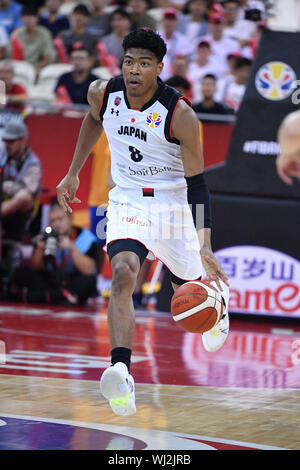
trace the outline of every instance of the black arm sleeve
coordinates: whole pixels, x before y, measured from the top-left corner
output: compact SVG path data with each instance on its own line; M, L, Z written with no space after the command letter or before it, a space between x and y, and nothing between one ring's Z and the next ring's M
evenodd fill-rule
M198 230L202 228L212 228L212 220L210 199L210 195L208 187L206 183L204 173L201 173L190 177L185 177L187 184L187 196L188 202L191 208L193 218L196 229Z

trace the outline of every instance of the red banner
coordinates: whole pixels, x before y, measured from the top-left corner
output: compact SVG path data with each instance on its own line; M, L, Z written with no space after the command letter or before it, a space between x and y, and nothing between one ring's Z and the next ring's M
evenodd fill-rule
M30 115L27 121L29 129L29 134L30 144L41 160L44 172L43 181L43 188L48 188L52 195L56 193L56 186L61 179L67 172L73 155L82 121L82 118L73 118L50 114L48 115ZM221 163L225 160L232 132L232 124L227 124L203 123L203 129L204 149L205 167L207 167ZM90 188L91 168L91 158L89 158L80 174L80 185L78 193L78 197L82 202L80 209L87 208L87 201Z

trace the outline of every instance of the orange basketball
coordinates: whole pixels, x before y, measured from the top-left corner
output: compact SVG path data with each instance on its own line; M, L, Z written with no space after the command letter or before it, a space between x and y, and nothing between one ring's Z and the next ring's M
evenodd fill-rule
M219 322L222 317L223 311L223 304L222 297L219 291L212 286L208 282L202 281L190 281L179 287L174 294L171 301L171 312L176 323L186 331L196 333L202 333L207 331L214 327Z

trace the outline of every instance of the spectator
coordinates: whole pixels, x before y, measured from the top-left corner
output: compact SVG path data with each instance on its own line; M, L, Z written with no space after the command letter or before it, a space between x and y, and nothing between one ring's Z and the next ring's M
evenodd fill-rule
M182 15L179 25L178 31L184 34L188 41L193 42L197 37L197 39L208 34L207 18L206 14L207 8L207 0L190 0L187 4L187 14Z
M251 60L247 58L242 57L237 59L237 61L234 73L234 80L230 81L229 83L225 83L218 93L219 99L223 104L237 112L239 108L243 98L245 92L248 79L251 67Z
M256 27L255 22L243 19L239 19L240 5L239 0L225 0L223 5L224 7L224 13L225 21L224 36L239 41L241 49L248 46L252 35L255 33Z
M103 37L102 40L106 47L108 54L115 56L120 64L123 58L124 51L122 46L123 38L129 33L131 24L130 14L125 10L121 8L117 8L111 15L110 23L112 27L112 31L110 34Z
M161 8L159 9L166 8L173 8L179 11L182 11L184 8L186 1L182 0L154 0L155 2L155 8Z
M236 52L234 53L240 52L240 47L239 42L235 40L224 36L224 30L225 20L223 16L215 13L209 16L209 26L210 34L204 38L210 42L211 46L212 53L218 61L220 66L224 69L224 74L228 73L228 64L226 61L227 56L231 53Z
M51 33L52 37L56 37L58 33L64 30L68 30L70 27L69 19L66 16L59 13L59 9L61 5L62 1L60 0L46 0L45 6L47 10L43 12L39 20L39 24L47 28Z
M234 72L236 67L237 61L238 58L242 57L241 53L239 52L232 52L228 54L226 58L227 60L228 67L228 71L226 75L226 77L229 76L231 76L233 80L234 76Z
M0 81L4 82L5 86L6 101L5 105L5 109L9 109L19 111L23 111L24 107L24 103L28 100L28 96L27 91L22 85L14 82L14 70L12 62L8 60L4 60L0 65Z
M98 252L97 239L90 231L73 225L72 215L66 212L56 203L51 207L49 216L50 226L46 229L46 233L37 236L34 245L34 250L29 261L28 267L22 267L16 272L15 281L22 289L25 299L29 302L47 303L46 302L73 304L84 303L89 297L98 296L96 284L97 280L96 268ZM45 243L52 236L51 242Z
M180 14L177 9L172 8L168 8L164 10L163 16L161 36L164 40L167 46L167 54L164 60L169 60L167 61L172 62L176 55L181 54L189 55L191 51L190 43L183 34L178 31Z
M87 31L98 39L106 35L111 33L110 16L108 13L105 13L104 8L106 4L106 0L91 0L92 9L90 18L87 24Z
M190 85L189 81L182 76L178 75L174 75L164 82L171 87L176 89L181 95L188 97L189 93L191 89L191 85Z
M44 27L38 25L38 15L37 10L29 6L24 6L22 13L22 19L24 26L16 29L12 35L8 47L8 56L14 60L24 60L32 64L36 69L37 75L40 70L54 60L55 56L55 51L53 47L51 33Z
M66 60L70 60L70 55L73 49L83 48L88 50L93 60L93 65L95 64L97 56L97 49L96 51L97 39L87 31L87 26L90 16L89 11L85 5L80 4L75 7L72 13L71 22L71 28L58 34L55 40L55 45L57 48L60 59L61 48L64 48L63 52L66 56Z
M201 101L202 97L201 92L201 81L203 77L207 74L211 74L215 75L219 79L222 75L222 69L219 63L216 59L211 52L211 46L208 41L203 39L199 43L196 54L196 60L190 63L188 71L188 75L192 81L193 95L193 103Z
M163 81L167 80L172 74L172 64L176 56L184 54L188 57L190 56L191 48L189 43L183 34L178 31L180 13L176 9L172 8L166 8L163 14L162 29L160 32L161 37L163 38L167 46L167 52L164 58L164 67L160 76Z
M172 64L171 65L169 78L172 77L176 76L180 76L184 78L189 83L189 87L187 96L192 102L193 96L192 85L192 81L190 77L189 76L189 60L187 56L183 55L177 55L174 59Z
M157 29L157 22L147 11L150 7L150 0L129 0L128 4L131 14L131 21L132 19L131 30L138 29L142 27L148 27L156 31Z
M214 96L216 92L216 85L217 81L215 76L211 74L208 74L203 77L201 82L202 94L202 101L193 105L193 110L197 113L222 114L221 115L229 114L230 110L221 103L215 101ZM205 122L205 119L201 118L201 122Z
M88 50L83 49L74 49L71 53L71 62L74 68L73 71L65 73L59 78L55 89L57 103L69 103L84 104L88 105L87 96L89 85L99 77L91 73L91 66L92 60Z
M177 54L171 62L164 60L164 67L160 77L163 81L165 81L169 78L174 75L181 75L185 77L186 79L188 68L189 62L189 58L186 56L181 54Z
M4 27L0 26L0 60L4 59L6 55L6 50L8 43L9 40L8 37L6 30Z
M186 78L188 73L189 63L189 58L186 56L181 54L177 54L179 55L176 55L172 63L171 75L174 76L174 75L178 75L182 76Z
M21 15L22 10L22 6L18 3L14 1L8 0L0 0L0 24L6 31L8 36L10 36L14 29L22 26Z
M20 242L22 234L32 214L34 205L40 192L42 176L42 171L41 164L38 158L28 146L28 131L26 125L22 122L15 122L11 121L5 126L2 136L2 141L0 145L0 166L2 169L2 196L1 200L2 234L3 239L2 254L1 272L4 277L11 274L11 265L13 258L13 254L9 248L12 242Z
M62 4L58 12L68 17L70 17L75 7L79 5L80 4L84 4L86 7L86 1L82 0L63 0Z

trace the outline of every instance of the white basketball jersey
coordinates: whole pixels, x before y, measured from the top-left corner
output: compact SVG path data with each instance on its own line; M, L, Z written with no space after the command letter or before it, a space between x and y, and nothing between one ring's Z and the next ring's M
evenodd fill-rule
M173 114L179 99L183 97L175 90L158 79L158 88L152 99L139 110L131 109L127 99L124 81L122 77L116 77L109 80L104 93L100 114L109 144L111 155L111 173L114 183L121 188L153 188L168 189L186 187L186 182L184 178L184 170L182 161L179 141L171 136L171 126Z

